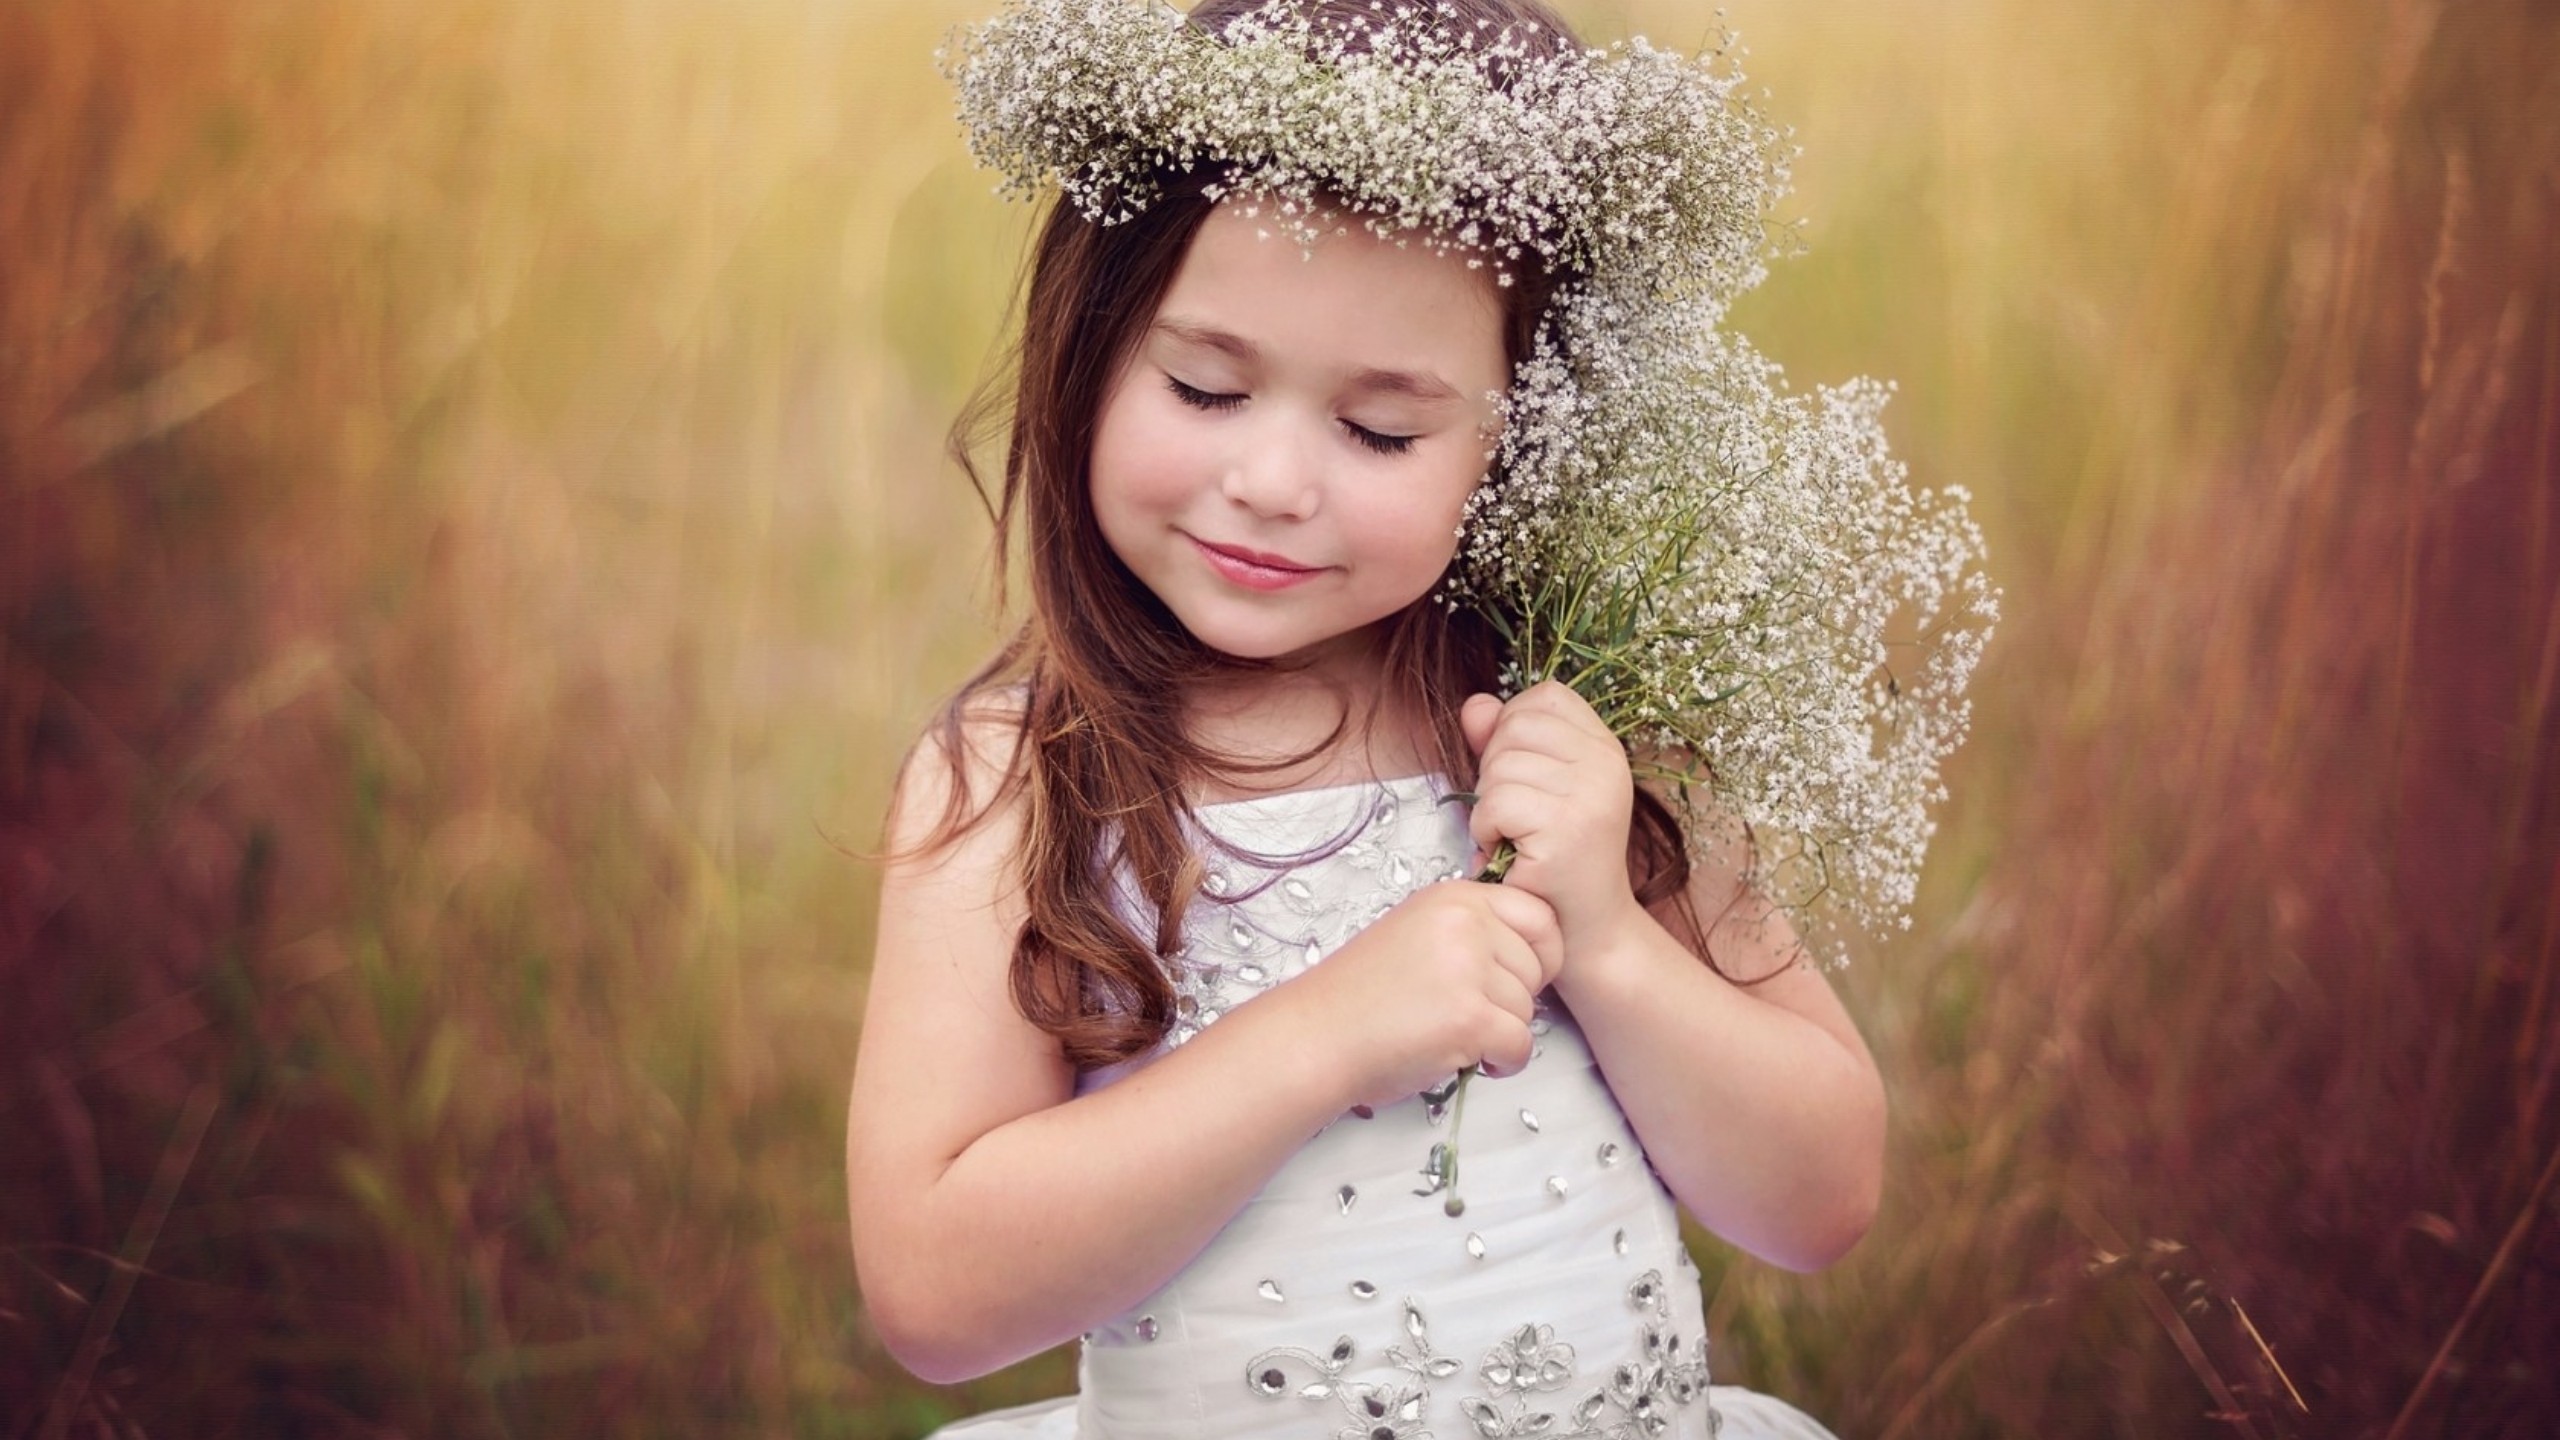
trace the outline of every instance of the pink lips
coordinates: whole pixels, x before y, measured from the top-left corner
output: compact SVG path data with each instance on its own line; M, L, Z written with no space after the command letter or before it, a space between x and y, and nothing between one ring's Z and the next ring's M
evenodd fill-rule
M1305 567L1280 556L1239 547L1214 544L1187 535L1213 569L1230 582L1246 588L1262 591L1276 591L1304 582L1321 573L1324 567Z

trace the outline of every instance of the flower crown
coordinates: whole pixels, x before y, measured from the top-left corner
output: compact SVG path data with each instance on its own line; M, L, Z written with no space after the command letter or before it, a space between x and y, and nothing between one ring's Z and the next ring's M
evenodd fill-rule
M1963 490L1913 491L1880 425L1889 386L1862 380L1802 396L1721 320L1730 301L1762 279L1770 211L1787 186L1783 138L1740 99L1738 74L1634 41L1597 51L1471 24L1418 0L1349 24L1317 24L1296 0L1281 0L1210 30L1154 0L1019 0L943 54L974 151L1018 194L1053 185L1091 221L1119 224L1155 201L1164 175L1211 166L1210 196L1244 195L1275 210L1279 228L1310 245L1348 209L1381 237L1442 248L1501 271L1532 257L1557 279L1529 353L1515 367L1489 481L1473 494L1445 601L1485 613L1508 645L1507 686L1565 679L1685 802L1703 786L1715 799L1686 807L1694 850L1745 843L1753 885L1836 957L1849 937L1907 926L1944 760L1969 728L1965 690L1997 614Z
M1321 24L1289 0L1236 17L1215 33L1157 0L1022 0L939 57L956 85L973 152L1020 194L1054 183L1089 220L1117 224L1151 204L1163 173L1223 166L1209 198L1237 192L1270 198L1287 226L1312 239L1331 201L1342 202L1381 235L1463 250L1501 264L1531 256L1550 270L1593 276L1646 275L1654 292L1730 299L1761 278L1765 215L1786 189L1780 136L1739 99L1740 77L1636 40L1605 51L1561 47L1550 37L1455 21L1423 5L1394 6L1346 23Z

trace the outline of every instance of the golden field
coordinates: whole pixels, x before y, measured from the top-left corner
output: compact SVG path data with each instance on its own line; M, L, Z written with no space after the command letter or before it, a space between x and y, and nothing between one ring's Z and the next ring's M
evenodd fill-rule
M982 518L941 437L1000 344L1026 223L967 162L930 52L982 3L0 0L0 1436L902 1435L1069 1384L1064 1355L948 1391L904 1377L867 1330L844 1239L841 1121L864 985L875 831L890 770L921 717L992 641ZM1720 1374L1790 1396L1854 1440L1968 1436L2540 1436L2560 1427L2560 533L2560 12L2537 2L1727 0L1754 76L1804 149L1789 210L1806 243L1736 317L1801 382L1892 376L1895 439L1921 482L1971 487L2008 600L1912 936L1840 974L1895 1092L1894 1178L1876 1232L1831 1272L1786 1276L1699 1238ZM1699 7L1568 4L1590 38L1711 39Z

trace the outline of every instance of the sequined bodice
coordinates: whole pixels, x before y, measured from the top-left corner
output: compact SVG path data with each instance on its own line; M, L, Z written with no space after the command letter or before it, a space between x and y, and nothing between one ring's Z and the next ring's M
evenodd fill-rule
M1537 1053L1520 1074L1470 1082L1461 1115L1439 1094L1337 1119L1291 1159L1191 1264L1147 1300L1085 1338L1078 1434L1115 1440L1385 1440L1389 1437L1704 1437L1712 1434L1701 1306L1672 1203L1649 1167L1569 1014L1548 1003L1535 1024ZM1208 806L1200 821L1216 838L1203 895L1187 914L1174 1045L1314 964L1418 887L1461 874L1471 851L1463 812L1430 776ZM1456 1135L1463 1164L1462 1213L1450 1215L1439 1147ZM1154 1057L1084 1077L1082 1089L1104 1087Z

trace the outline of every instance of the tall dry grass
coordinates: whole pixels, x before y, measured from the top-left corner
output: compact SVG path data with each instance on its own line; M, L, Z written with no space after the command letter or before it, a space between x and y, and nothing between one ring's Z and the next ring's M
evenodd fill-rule
M2120 16L2104 65L2178 62L2179 83L2143 87L2158 132L2113 132L2111 150L2021 144L1999 102L1977 91L1946 106L1929 185L1937 265L1907 269L1960 308L1929 343L1949 346L1937 474L1988 477L2014 604L1940 861L1941 926L1852 980L1902 1082L1895 1208L1859 1260L1814 1288L1745 1282L1764 1346L1803 1387L1843 1395L1842 1422L1865 1434L2544 1434L2560 1416L2548 1359L2560 1337L2552 992L2560 874L2560 578L2550 529L2560 353L2553 225L2560 124L2553 17L2517 7L2267 7L2192 31L2187 14ZM2028 252L2004 205L2073 191L2095 220L2071 262ZM2046 158L2085 165L2075 184L2017 169ZM2023 85L2087 86L2066 62ZM2051 24L2050 9L2012 6L1998 23ZM1938 16L1962 55L1988 38ZM1889 269L1873 251L1834 264Z
M937 544L970 509L941 474L935 428L993 329L1003 234L934 234L936 207L980 188L953 164L926 66L938 19L812 7L170 5L0 6L0 323L5 367L8 945L0 1033L9 1079L0 1432L638 1433L661 1428L899 1434L936 1411L870 1344L845 1265L838 1133L868 925L864 876L827 839L863 836L914 708L978 643L967 561Z
M0 1434L918 1434L946 1415L1063 1386L1056 1356L953 1394L903 1378L864 1328L842 1237L838 1099L855 1041L871 877L830 843L866 841L904 735L991 633L975 611L978 523L938 437L996 334L1023 227L964 165L927 53L970 5L311 4L0 0L0 1266ZM1977 489L2011 604L1916 933L1843 976L1897 1092L1894 1193L1876 1235L1824 1277L1779 1277L1702 1241L1724 1371L1795 1397L1849 1435L2539 1435L2557 1417L2553 1072L2560 577L2553 550L2560 20L2537 6L1981 0L1807 7L1733 4L1777 113L1800 126L1808 257L1786 263L1740 319L1803 377L1897 376L1896 434L1922 478ZM1688 6L1585 6L1592 33L1706 37Z

